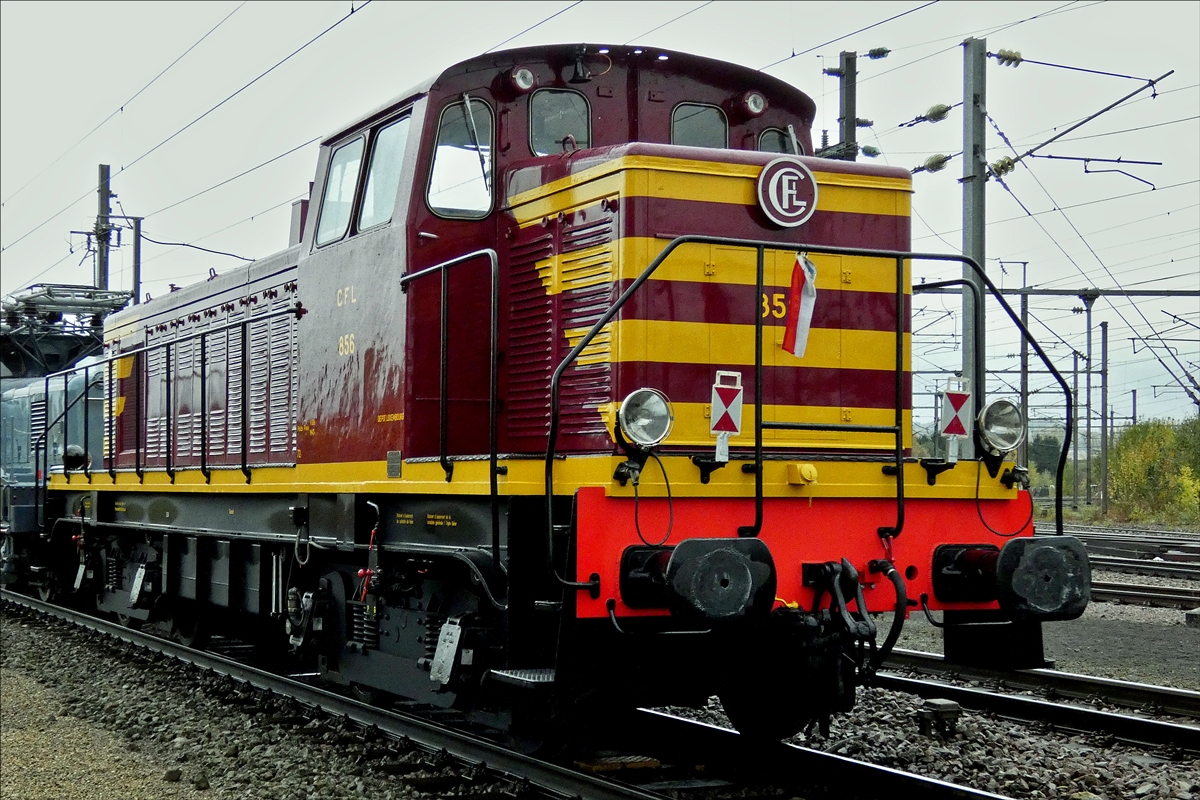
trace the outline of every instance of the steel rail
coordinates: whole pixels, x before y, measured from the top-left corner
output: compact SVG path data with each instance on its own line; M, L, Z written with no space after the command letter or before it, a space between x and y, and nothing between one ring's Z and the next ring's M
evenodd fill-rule
M1139 604L1170 608L1179 608L1188 609L1200 607L1200 589L1191 589L1140 584L1129 584L1093 581L1091 589L1092 600L1101 601L1117 601L1134 604Z
M766 743L747 739L736 731L650 709L639 709L636 734L644 741L643 746L653 751L664 752L677 759L692 759L680 763L695 763L697 758L710 759L760 777L795 786L798 776L821 776L816 782L832 787L840 787L840 795L859 796L859 791L869 786L870 797L911 797L926 800L1002 800L1003 796L989 792L789 743Z
M1088 554L1092 569L1164 577L1175 577L1185 579L1200 580L1200 562L1172 561L1159 561L1147 559Z
M547 791L567 797L581 797L598 800L662 800L662 796L608 781L510 751L500 746L407 714L377 708L294 680L269 673L219 655L196 650L75 611L56 606L4 589L0 593L3 600L107 635L251 686L291 698L302 704L337 717L344 717L365 728L374 729L395 738L406 738L418 746L435 753L443 750L464 763L484 767L515 782L528 781Z
M1200 753L1200 726L1170 722L1122 713L1111 712L1019 695L1007 694L979 688L958 686L939 681L906 677L894 673L880 672L875 676L874 685L883 689L902 692L928 698L939 698L953 700L963 707L1021 720L1046 722L1056 727L1084 733L1104 732L1120 740L1139 745L1157 746L1168 745L1190 753Z
M903 649L894 649L883 665L891 669L903 668L927 674L947 676L966 681L994 682L1006 689L1025 691L1045 691L1049 697L1088 699L1097 697L1110 704L1136 709L1154 708L1168 715L1200 719L1200 692L1177 688L1082 675L1048 669L1014 670L1006 671L946 662L942 655Z
M1017 695L1011 695L980 689L956 686L942 682L910 678L888 673L877 673L874 684L880 688L912 694L927 698L941 698L953 700L966 708L990 712L1015 719L1046 722L1058 727L1084 733L1105 732L1121 740L1136 744L1155 746L1170 745L1192 753L1200 753L1200 727L1120 714Z

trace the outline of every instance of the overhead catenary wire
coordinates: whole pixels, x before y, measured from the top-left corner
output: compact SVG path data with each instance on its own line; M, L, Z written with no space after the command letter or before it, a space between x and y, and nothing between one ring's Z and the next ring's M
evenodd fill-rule
M764 71L778 65L814 51L885 24L936 4L940 0L930 0L930 1L901 13L815 46L809 48L798 53L794 51L791 55L783 58L759 68L759 71Z
M715 1L713 0L709 0L696 7L638 35L623 43L624 45L628 45L650 34L658 31L710 5Z
M486 50L485 53L490 53L522 36L579 5L584 1L582 0L576 0L571 4L552 14L538 22L515 34Z
M285 200L228 225L193 239L191 243L199 242L235 227L254 220L258 217L268 213L281 207L295 202L307 196L308 195L299 195ZM170 254L170 252L153 256L143 260L143 264L163 257ZM190 277L186 275L178 277Z
M183 199L145 215L148 218L174 208L239 179L319 141L321 137L314 137L302 143L259 164Z
M1063 206L1058 206L1028 215L1021 215L993 221L986 223L990 226L998 225L1025 219L1029 216L1038 216L1055 213L1060 210L1069 210L1144 195L1154 192L1161 193L1168 190L1190 186L1200 183L1200 179L1197 179L1159 187L1153 190L1149 189L1140 190L1120 195ZM947 235L960 232L961 228L943 231L940 233ZM914 242L930 237L923 236L913 238ZM935 232L934 236L939 236Z
M1104 270L1117 289L1123 289L1107 266L1066 213L1060 209L1059 212L1096 261ZM1068 260L1092 286L1096 286L1093 279L1069 254L1046 228L1035 217L1034 222L1058 247ZM1177 381L1191 400L1200 408L1200 397L1183 383L1183 379L1177 376L1167 363L1151 348L1156 358L1173 380ZM1200 392L1200 385L1179 360L1177 355L1171 352L1168 347L1168 353L1196 389ZM1138 333L1121 311L1111 300L1109 295L1103 295L1109 305L1131 332ZM1142 319L1153 334L1158 337L1158 332L1136 303L1126 295L1126 299ZM1057 204L1046 188L1037 177L1028 163L1021 162L1030 175L1051 202ZM999 176L994 176L1011 197L1032 217L1027 208ZM989 120L1006 144L1009 140L989 114ZM1142 91L1148 87L1143 87L1136 91Z
M200 115L118 170L109 179L115 178L141 161L217 110L345 22L371 4L375 0L367 0L357 8L352 7L350 11L299 47ZM10 249L15 245L50 222L93 193L94 189L88 191L13 241L0 248L0 252Z
M142 240L163 246L189 248L213 254L235 258L245 261L251 262L256 259L246 257L231 253L208 248L189 243L177 242L167 242L154 239L150 237L143 231L141 236Z
M244 0L169 64L133 95L60 155L11 194L0 204L1 208L45 173L117 115L123 112L127 106L135 100L213 33L246 4L249 0Z

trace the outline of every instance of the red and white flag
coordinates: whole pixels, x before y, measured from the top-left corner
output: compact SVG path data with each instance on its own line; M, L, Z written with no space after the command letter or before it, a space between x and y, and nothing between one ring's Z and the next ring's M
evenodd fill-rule
M797 253L788 300L783 349L797 357L802 357L805 351L816 299L816 266L805 254Z

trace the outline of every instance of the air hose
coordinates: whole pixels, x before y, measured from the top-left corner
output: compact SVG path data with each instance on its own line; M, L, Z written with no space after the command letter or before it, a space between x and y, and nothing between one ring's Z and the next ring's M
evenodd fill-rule
M868 564L870 573L875 574L883 573L893 584L896 596L896 604L892 623L887 636L875 655L871 665L871 672L877 671L889 654L898 640L902 630L907 610L907 591L903 578L890 560L873 560Z

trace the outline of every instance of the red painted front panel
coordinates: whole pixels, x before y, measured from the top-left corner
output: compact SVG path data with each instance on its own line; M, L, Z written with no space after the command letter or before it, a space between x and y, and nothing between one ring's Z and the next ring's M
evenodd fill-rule
M810 606L813 592L801 586L801 564L849 559L865 581L876 582L865 593L870 611L890 611L896 602L890 583L868 573L868 561L887 557L876 528L896 524L895 500L821 498L765 498L762 538L771 550L777 574L779 599ZM916 573L906 579L910 599L928 594L931 608L945 608L932 597L931 564L934 549L941 544L984 543L1002 546L1008 540L988 531L979 515L997 532L1031 535L1029 496L1022 491L1014 501L981 501L977 512L975 500L907 500L903 533L893 542L894 563L902 573ZM602 488L582 488L578 493L578 551L576 575L583 579L596 572L602 579L599 599L580 591L577 598L578 617L605 617L607 599L617 599L617 615L654 615L664 611L632 609L624 605L619 594L619 563L625 547L642 545L635 526L634 499L606 497ZM674 498L674 522L668 546L689 538L735 538L739 526L754 524L754 499L702 498ZM637 515L646 541L657 545L668 530L668 501L662 498L641 498ZM955 608L996 608L996 603L951 605Z

